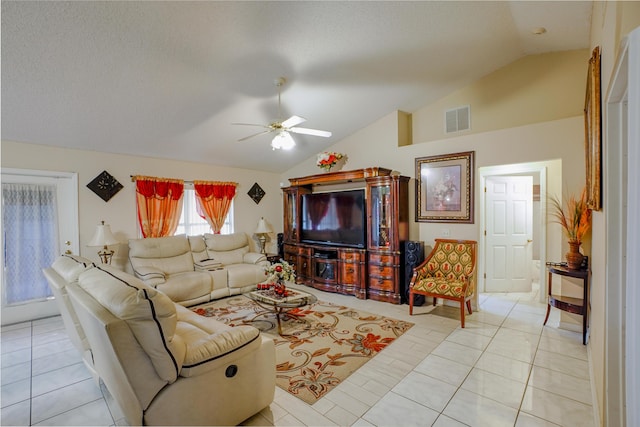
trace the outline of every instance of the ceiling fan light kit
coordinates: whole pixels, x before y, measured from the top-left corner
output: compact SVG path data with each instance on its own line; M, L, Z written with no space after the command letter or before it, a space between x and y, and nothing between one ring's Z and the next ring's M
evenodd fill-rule
M290 133L295 133L323 137L329 137L333 134L328 131L296 127L297 125L306 121L303 117L294 115L283 121L281 120L265 125L245 123L233 123L234 125L255 126L266 128L264 131L239 139L238 142L244 141L259 135L275 132L277 133L272 140L271 144L272 150L280 149L289 150L295 146L295 141ZM278 115L281 119L281 88L287 80L283 77L274 80L274 84L278 87Z
M271 146L273 150L280 149L289 150L295 146L295 141L289 133L285 131L282 131L276 135L271 142Z

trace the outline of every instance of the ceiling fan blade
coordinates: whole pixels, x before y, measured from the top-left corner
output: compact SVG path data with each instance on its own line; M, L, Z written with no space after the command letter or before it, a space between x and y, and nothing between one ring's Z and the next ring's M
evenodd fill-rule
M297 125L306 121L306 119L299 116L294 115L289 118L283 122L281 123L282 127L287 128L289 128Z
M272 130L267 130L254 134L248 136L237 140L237 142L241 142L254 137L264 134L272 132Z
M295 127L287 129L291 132L299 134L303 134L316 136L323 137L330 137L332 136L332 132L313 129L304 128L296 127Z
M261 124L243 123L230 123L233 125L251 126L252 126L268 128L268 126Z

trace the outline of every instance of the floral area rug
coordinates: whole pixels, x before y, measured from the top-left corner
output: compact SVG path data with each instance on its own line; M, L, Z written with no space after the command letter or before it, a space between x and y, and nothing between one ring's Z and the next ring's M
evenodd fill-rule
M277 334L277 322L275 314L243 296L236 296L193 308L194 312L203 316L212 317L229 325L252 324L274 339L276 348L276 382L279 387L308 403L312 404L334 388L365 363L413 326L411 323L373 314L347 307L319 301L315 304L293 309L281 314L282 328L282 335Z

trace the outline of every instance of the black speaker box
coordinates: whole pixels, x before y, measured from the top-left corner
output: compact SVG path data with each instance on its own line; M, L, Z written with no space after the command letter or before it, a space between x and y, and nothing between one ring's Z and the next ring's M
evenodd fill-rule
M284 259L284 240L283 242L284 237L283 233L278 233L277 236L277 249L280 259Z
M408 304L409 300L409 286L413 273L413 269L419 265L424 261L425 254L424 253L424 243L420 241L405 241L403 249L404 255L404 290L405 300L404 302ZM414 295L414 306L422 306L425 302L425 297L422 295Z

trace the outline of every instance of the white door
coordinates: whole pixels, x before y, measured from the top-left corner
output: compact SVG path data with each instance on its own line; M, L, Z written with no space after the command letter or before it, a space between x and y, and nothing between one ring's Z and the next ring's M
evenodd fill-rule
M486 275L485 292L530 292L532 288L531 283L533 202L532 203L533 181L533 176L493 176L486 179L486 222L485 226L486 240L486 264L485 269Z
M64 253L79 253L77 174L73 173L11 169L2 168L2 249L0 256L2 263L2 304L1 321L3 325L51 316L59 313L56 302L52 297L42 270L58 255ZM49 213L39 213L37 205L46 205ZM30 197L36 193L48 195L33 201ZM54 223L43 227L51 218ZM49 219L39 220L39 216L45 216ZM51 250L42 250L45 246ZM29 220L24 222L20 218Z

